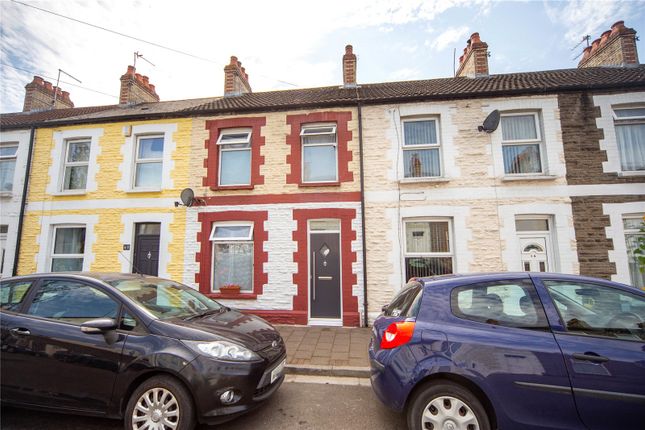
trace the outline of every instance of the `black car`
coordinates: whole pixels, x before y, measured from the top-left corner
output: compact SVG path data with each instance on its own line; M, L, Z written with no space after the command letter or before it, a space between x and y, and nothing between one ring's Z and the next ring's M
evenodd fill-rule
M5 279L0 283L1 313L1 401L13 405L124 419L126 429L190 430L197 422L211 424L223 421L253 408L271 396L282 383L287 350L280 334L264 320L232 310L181 284L160 278L128 274L68 273L51 273Z

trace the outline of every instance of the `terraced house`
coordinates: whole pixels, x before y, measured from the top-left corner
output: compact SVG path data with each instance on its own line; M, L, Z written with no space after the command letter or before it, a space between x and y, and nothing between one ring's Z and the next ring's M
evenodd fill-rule
M462 272L497 271L550 271L597 276L644 287L633 253L645 212L645 67L638 64L634 31L619 21L590 46L575 69L493 75L488 70L488 46L476 32L469 38L455 78L358 85L356 55L348 44L343 57L343 83L332 87L253 93L247 72L235 56L225 68L224 97L160 102L153 85L131 67L121 78L121 102L115 106L63 109L64 113L2 114L3 135L23 129L22 141L33 144L31 171L21 224L19 272L74 270L139 272L177 279L230 306L260 315L274 322L355 326L368 323L410 277ZM24 137L33 126L33 141Z

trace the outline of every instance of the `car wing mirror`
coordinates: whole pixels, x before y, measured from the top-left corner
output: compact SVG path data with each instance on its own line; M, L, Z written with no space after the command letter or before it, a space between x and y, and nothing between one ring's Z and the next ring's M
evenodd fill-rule
M88 334L99 334L104 333L111 330L115 330L117 327L115 320L110 318L100 318L96 319L90 320L81 324L81 332Z
M388 311L389 305L387 304L385 305L383 305L381 309L382 312L385 313Z

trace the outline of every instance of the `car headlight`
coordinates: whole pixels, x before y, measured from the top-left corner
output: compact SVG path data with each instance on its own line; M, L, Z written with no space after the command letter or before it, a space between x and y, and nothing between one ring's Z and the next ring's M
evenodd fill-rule
M204 342L196 341L183 341L187 344L199 352L207 356L223 360L238 361L253 361L262 359L258 355L249 349L241 345L231 342L221 340L219 341Z

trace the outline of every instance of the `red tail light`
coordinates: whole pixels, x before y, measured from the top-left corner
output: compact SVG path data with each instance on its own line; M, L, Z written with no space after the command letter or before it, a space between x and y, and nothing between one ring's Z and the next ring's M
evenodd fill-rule
M380 344L381 349L389 349L398 347L409 342L413 334L415 326L415 322L402 321L404 322L397 322L390 324L384 333Z

